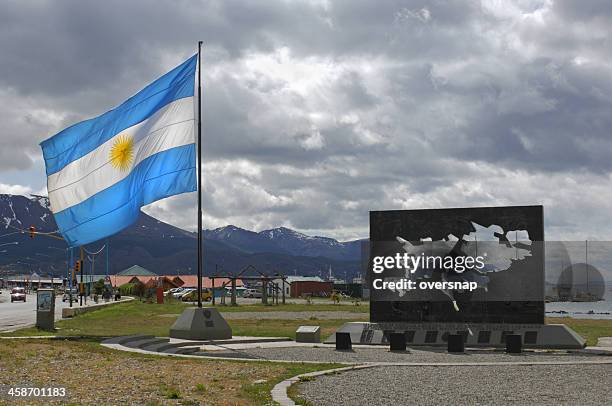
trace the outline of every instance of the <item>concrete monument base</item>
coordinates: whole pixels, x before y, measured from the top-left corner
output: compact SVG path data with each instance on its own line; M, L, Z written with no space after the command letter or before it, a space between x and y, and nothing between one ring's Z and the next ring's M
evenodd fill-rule
M336 331L350 333L352 342L356 344L374 344L389 345L389 333L405 333L407 346L446 346L449 333L464 335L466 347L494 347L505 348L505 335L516 334L522 336L523 348L578 349L586 347L586 341L567 326L562 324L499 324L477 323L409 323L401 322L388 323L348 322ZM325 343L335 344L335 334L326 339Z
M232 339L232 332L231 328L221 315L217 309L213 308L188 308L183 312L171 327L169 337L190 340L209 340Z

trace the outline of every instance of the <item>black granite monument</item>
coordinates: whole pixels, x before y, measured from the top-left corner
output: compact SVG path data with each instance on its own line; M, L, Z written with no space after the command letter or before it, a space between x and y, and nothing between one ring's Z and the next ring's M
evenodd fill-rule
M383 211L370 211L370 240L366 283L370 293L370 323L356 322L344 324L337 332L349 332L354 344L388 344L390 334L404 333L408 345L447 346L449 336L462 336L467 347L505 347L505 336L520 335L525 347L548 348L581 348L586 344L583 339L564 325L544 325L544 231L542 206L506 206L492 207Z

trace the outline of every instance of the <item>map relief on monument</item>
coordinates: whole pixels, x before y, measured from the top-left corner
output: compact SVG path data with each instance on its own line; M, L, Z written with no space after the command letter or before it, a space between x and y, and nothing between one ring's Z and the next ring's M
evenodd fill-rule
M415 282L426 280L446 282L472 282L476 284L477 288L487 292L489 287L490 279L489 274L495 272L506 272L514 262L520 261L531 255L531 241L527 230L505 230L499 225L493 225L486 227L472 221L473 231L466 235L459 237L449 233L444 239L433 241L431 237L422 238L417 242L410 242L400 236L396 236L396 240L401 244L402 248L409 257L438 258L484 258L482 267L465 267L449 269L438 266L426 266L425 260L414 268L410 267L405 267L403 277L394 276L385 278L386 281L397 281L403 278ZM442 288L437 290L446 295L453 305L455 311L461 310L455 298L455 292L462 293L462 290ZM393 290L400 299L413 292L409 290L397 288Z

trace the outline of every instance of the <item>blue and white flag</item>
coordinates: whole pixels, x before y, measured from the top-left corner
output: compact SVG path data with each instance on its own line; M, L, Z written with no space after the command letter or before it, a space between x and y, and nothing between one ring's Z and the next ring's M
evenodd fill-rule
M196 190L196 160L194 91L197 54L166 74L117 107L95 118L75 124L41 143L46 167L48 192L52 211L60 231L71 247L87 244L118 232L136 221L142 206L169 196Z

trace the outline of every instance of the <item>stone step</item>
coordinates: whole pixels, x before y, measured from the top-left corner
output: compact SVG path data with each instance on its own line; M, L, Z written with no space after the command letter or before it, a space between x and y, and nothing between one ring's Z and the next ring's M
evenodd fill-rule
M166 338L156 338L152 337L154 338L147 338L138 340L130 341L125 344L122 344L128 347L133 348L143 349L143 348L153 344L163 343L168 341L168 339Z
M146 349L150 351L163 352L168 352L169 349L191 346L203 345L203 343L197 342L187 342L171 343L167 341L163 343L157 343L149 346L148 345Z
M210 351L209 352L203 351L198 351L189 355L212 357L235 358L258 359L258 357L245 353L231 351L233 352Z
M163 352L167 353L178 354L183 354L187 355L195 353L200 351L200 347L179 347L177 348L171 348Z
M128 336L124 336L114 337L103 341L104 344L114 344L125 345L130 342L139 340L150 339L154 338L154 336L152 335L130 335Z
M169 341L169 339L161 338L158 339L160 340L164 340L160 342L157 340L151 341L150 343L140 346L140 348L144 350L151 351L159 352L158 348L159 346L168 345Z
M208 341L203 342L204 345L218 345L237 344L258 343L277 342L281 342L294 341L290 338L286 337L247 337L243 339L238 338L218 340L214 340Z

